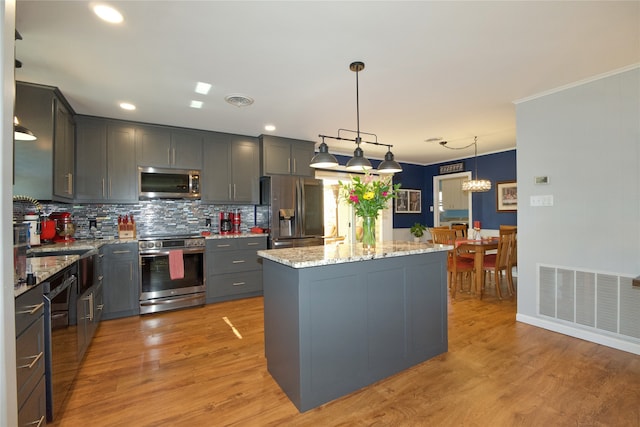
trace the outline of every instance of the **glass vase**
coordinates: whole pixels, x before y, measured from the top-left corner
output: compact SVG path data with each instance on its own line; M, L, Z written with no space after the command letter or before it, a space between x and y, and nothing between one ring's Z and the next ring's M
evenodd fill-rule
M376 218L369 216L364 216L362 225L363 231L362 239L363 249L367 250L371 250L375 249L376 244L375 229L375 224Z

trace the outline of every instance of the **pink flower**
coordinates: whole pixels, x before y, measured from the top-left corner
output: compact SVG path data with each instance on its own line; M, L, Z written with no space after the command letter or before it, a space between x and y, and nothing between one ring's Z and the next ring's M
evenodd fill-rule
M382 193L382 197L387 197L388 193L387 191L383 191Z
M351 202L356 203L360 202L359 201L359 199L357 195L353 194L350 197Z

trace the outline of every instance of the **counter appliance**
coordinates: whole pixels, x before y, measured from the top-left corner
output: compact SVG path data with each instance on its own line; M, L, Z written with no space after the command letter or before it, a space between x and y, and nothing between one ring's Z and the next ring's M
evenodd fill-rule
M266 176L261 178L261 204L269 206L269 223L270 235L268 242L268 248L280 248L306 246L316 246L324 244L323 233L324 226L323 213L323 185L322 180L310 178L280 175Z

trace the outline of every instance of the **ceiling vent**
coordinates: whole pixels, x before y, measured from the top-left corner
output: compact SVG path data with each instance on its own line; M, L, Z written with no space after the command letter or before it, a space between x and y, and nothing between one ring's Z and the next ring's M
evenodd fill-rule
M237 107L246 107L251 105L255 102L254 101L253 99L247 96L238 94L233 94L225 97L225 101L228 103Z

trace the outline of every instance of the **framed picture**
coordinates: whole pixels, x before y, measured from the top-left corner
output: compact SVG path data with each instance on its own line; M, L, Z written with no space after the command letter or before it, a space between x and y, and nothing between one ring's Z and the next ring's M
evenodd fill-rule
M498 182L496 190L496 204L498 212L511 212L517 210L517 181L507 181L505 182Z
M398 194L395 200L395 213L421 213L421 190L401 189L397 191Z

